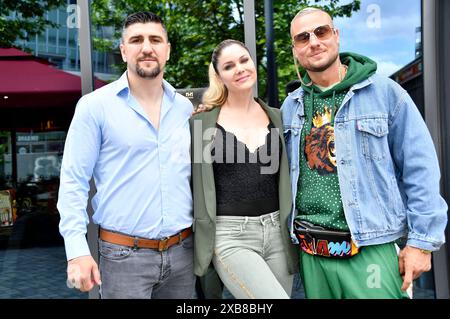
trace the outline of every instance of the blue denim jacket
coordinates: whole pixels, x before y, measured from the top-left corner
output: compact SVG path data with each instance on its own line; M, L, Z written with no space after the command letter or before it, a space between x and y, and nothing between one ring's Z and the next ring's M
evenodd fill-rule
M447 205L441 196L439 190L440 170L433 142L426 126L414 103L405 90L392 80L375 74L366 80L351 87L335 117L335 144L338 175L345 216L353 239L357 246L375 245L390 242L406 236L408 245L423 249L435 251L445 242L444 232L447 222ZM281 108L291 176L292 196L296 198L299 170L299 149L301 133L305 119L303 100L304 90L300 87L286 98ZM296 215L294 200L290 221L290 231L293 242L298 243L293 233L292 221Z

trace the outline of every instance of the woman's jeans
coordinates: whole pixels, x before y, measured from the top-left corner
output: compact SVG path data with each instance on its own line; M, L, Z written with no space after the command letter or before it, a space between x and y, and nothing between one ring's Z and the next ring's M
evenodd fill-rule
M287 262L287 254L284 249L283 240L280 227L279 212L275 212L257 217L221 216L216 216L216 244L213 259L214 266L222 281L236 299L277 299L290 298L293 282L293 275L289 274Z
M161 252L156 249L150 249L140 248L135 250L129 247L109 243L99 239L100 262L99 262L102 284L100 288L101 298L106 299L184 299L193 298L195 279L193 268L193 236L191 235L180 243L172 246L167 250Z

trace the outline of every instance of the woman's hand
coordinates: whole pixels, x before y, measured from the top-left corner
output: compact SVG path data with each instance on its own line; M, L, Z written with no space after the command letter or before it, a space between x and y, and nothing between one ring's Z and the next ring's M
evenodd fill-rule
M199 104L195 110L193 111L191 116L193 116L200 113L204 112L208 110L207 107L202 104Z

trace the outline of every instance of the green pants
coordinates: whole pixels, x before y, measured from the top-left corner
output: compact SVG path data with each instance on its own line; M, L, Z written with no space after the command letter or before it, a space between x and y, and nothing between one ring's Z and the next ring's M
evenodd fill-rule
M304 285L306 298L316 299L392 299L409 298L408 294L400 289L403 282L399 272L398 258L394 242L386 244L365 247L361 249L360 253L348 259L335 259L318 256L313 256L301 251L300 255L301 267L301 273Z

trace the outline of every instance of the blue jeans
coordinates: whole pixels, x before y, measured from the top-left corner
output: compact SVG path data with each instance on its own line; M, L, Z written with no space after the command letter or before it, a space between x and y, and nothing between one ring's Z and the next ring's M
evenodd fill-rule
M289 299L292 290L293 276L289 274L287 262L287 254L284 250L278 211L258 217L216 216L216 244L213 259L214 267L224 284L235 298L240 299Z
M179 244L175 244L165 251L160 252L156 249L148 249L140 248L135 250L129 247L109 243L99 239L99 248L100 258L99 265L102 283L100 293L102 299L188 299L193 298L195 279L193 269L193 236L191 235Z

